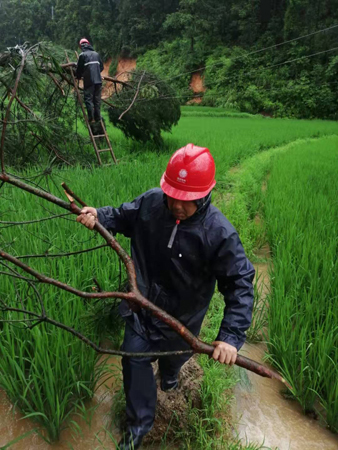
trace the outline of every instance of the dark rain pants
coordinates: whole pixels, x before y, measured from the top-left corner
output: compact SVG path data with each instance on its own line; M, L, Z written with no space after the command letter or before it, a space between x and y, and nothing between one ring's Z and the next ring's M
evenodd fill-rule
M92 120L99 121L101 118L100 109L102 84L94 84L84 89L84 101L86 106L88 117L89 122L94 121Z
M150 431L154 422L157 397L157 388L152 365L150 364L158 358L153 357L145 358L131 358L123 357L122 359L124 388L126 400L126 406L127 426L134 434L143 435ZM122 350L130 352L153 352L190 349L189 347L182 339L178 340L167 340L161 339L154 342L146 335L141 336L134 331L130 325L126 324L124 340L122 346ZM164 357L159 357L159 369L161 377L169 381L176 379L182 366L192 355L184 355Z

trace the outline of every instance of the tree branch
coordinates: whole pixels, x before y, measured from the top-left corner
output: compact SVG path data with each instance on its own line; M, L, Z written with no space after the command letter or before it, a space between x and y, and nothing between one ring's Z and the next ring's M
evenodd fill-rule
M23 270L37 279L39 282L52 285L76 295L82 298L92 298L96 299L115 298L119 298L128 300L132 300L134 296L132 293L111 292L93 293L84 292L64 283L54 279L46 276L28 266L11 255L5 252L0 249L0 257L10 262Z
M194 352L191 350L182 350L163 352L138 352L134 353L122 351L107 349L100 347L83 335L76 330L52 319L46 316L41 316L31 311L26 310L17 308L10 307L4 304L1 310L5 312L8 311L16 312L26 314L35 317L37 322L36 324L39 324L43 322L49 323L70 333L92 348L97 352L101 354L107 354L125 357L159 357L179 355L187 354L191 354ZM0 324L2 322L10 322L7 320L0 320ZM21 321L24 322L28 320L26 319Z
M17 90L20 78L22 73L26 58L26 53L23 53L21 62L16 79L13 91L12 90L12 95L8 103L5 117L3 125L1 140L0 146L1 164L1 169L3 173L5 171L4 156L4 143L6 130L10 112L11 106L16 95Z
M71 166L71 164L59 154L55 147L50 144L47 142L43 141L43 140L40 136L33 132L30 133L40 142L40 143L46 147L56 155L57 157L68 165Z
M60 257L71 256L89 252L96 250L101 248L108 247L107 244L103 244L87 249L78 251L65 253L55 254L48 254L48 253L37 255L22 255L15 257L18 259L40 258L49 258Z
M28 224L37 223L50 220L57 218L64 217L72 214L70 213L67 213L63 214L55 215L45 218L28 221L18 222L4 221L0 221L0 225L8 225L0 228L7 228L13 226L25 225Z
M65 97L65 93L62 87L59 82L54 75L50 72L48 72L48 76L49 76L60 91L63 97L64 95Z
M141 84L142 81L145 74L145 72L144 70L140 78L135 95L131 103L127 109L123 112L121 114L118 119L119 120L121 120L124 115L130 110L134 103L139 93L140 88Z
M168 325L186 341L196 353L203 353L211 356L214 350L213 346L201 341L193 334L178 320L159 308L143 296L138 289L136 281L136 274L133 262L126 252L109 232L97 221L94 228L105 240L108 244L118 255L126 267L130 289L129 293L114 292L104 293L89 293L80 291L63 283L47 277L30 268L14 257L2 251L0 253L3 258L11 262L45 283L51 284L79 296L83 298L122 298L148 311L153 315ZM7 182L24 190L47 200L72 212L77 215L81 214L81 210L73 201L69 204L50 194L28 185L4 173L0 173L0 180ZM238 355L235 364L252 371L264 377L275 378L281 381L291 388L283 378L279 374L256 362L242 356Z
M76 201L84 207L87 206L86 203L81 200L68 186L65 182L62 182L61 185L64 189L66 193L70 194Z

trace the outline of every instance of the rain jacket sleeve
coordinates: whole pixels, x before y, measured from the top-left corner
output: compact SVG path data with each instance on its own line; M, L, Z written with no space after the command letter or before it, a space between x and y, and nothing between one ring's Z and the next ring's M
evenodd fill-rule
M85 66L84 65L84 55L81 53L78 60L76 68L76 73L75 75L77 79L81 79L83 75Z
M255 271L252 265L246 256L237 232L233 232L227 237L223 239L217 250L214 261L213 268L218 284L218 289L224 296L225 305L224 314L219 333L216 339L230 344L234 346L239 350L245 342L246 337L245 332L249 327L251 323L253 304L253 280Z
M123 203L120 207L116 208L108 206L97 209L99 223L114 234L120 233L127 237L131 237L133 232L133 228L135 225L138 214L143 201L143 197L142 195L129 203Z

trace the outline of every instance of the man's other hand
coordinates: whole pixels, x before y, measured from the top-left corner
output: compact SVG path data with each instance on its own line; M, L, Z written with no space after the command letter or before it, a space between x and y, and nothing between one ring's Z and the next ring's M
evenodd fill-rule
M97 221L97 211L95 208L91 207L86 207L81 210L81 214L76 218L77 222L81 223L91 230L94 228L95 224Z
M211 344L215 347L212 357L215 361L218 361L223 364L224 363L229 365L233 365L235 363L237 356L237 348L227 343L220 341L215 341Z

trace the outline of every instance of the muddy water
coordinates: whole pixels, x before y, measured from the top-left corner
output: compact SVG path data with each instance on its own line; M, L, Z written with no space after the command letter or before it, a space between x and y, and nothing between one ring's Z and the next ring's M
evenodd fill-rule
M60 442L50 445L43 440L38 434L33 433L10 447L11 450L88 450L101 449L112 450L117 448L104 430L111 429L111 410L113 397L120 384L118 373L120 365L120 359L112 357L106 362L116 369L117 375L108 379L104 377L101 381L106 380L103 385L99 387L90 403L88 405L88 411L92 410L92 417L90 427L85 421L77 416L73 418L78 424L81 429L81 433L67 429L62 432ZM8 401L4 392L0 390L0 448L15 439L37 428L35 424L29 419L22 419L22 415L18 411L14 411L13 405ZM117 441L120 436L116 429L111 432ZM97 435L102 442L102 446L96 437Z
M276 380L266 379L240 368L240 380L235 389L235 402L233 413L236 429L243 442L249 441L261 444L268 448L283 450L338 450L338 437L321 426L319 422L304 415L299 404L295 401L284 398L280 392L284 389L284 385ZM267 345L263 344L245 344L240 353L252 359L262 362ZM255 264L256 272L261 273L260 282L265 284L261 288L265 296L269 289L268 268L267 264ZM262 251L268 256L268 246Z
M280 392L285 386L276 380L272 380L241 370L241 380L236 387L235 392L236 401L235 414L237 418L237 430L243 441L257 442L273 449L277 447L281 450L338 450L338 439L329 431L325 429L315 420L303 415L299 404L295 401L285 399ZM266 348L265 344L245 344L240 353L257 361L262 361Z

